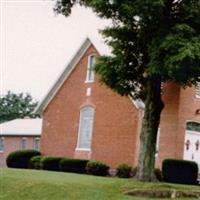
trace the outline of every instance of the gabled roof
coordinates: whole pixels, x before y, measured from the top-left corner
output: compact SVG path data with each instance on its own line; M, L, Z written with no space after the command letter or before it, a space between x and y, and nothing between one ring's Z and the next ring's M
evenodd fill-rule
M13 120L0 124L0 136L39 136L41 135L42 125L42 119L37 118L35 119L17 119Z
M54 97L61 87L65 81L69 76L76 66L77 64L83 56L84 54L91 45L93 45L97 50L100 55L110 55L111 53L109 48L103 42L103 41L98 40L98 41L93 38L92 40L88 38L86 38L71 60L66 66L64 70L61 74L57 80L54 84L52 88L50 89L45 97L41 102L36 109L36 113L41 114L46 108L50 102ZM137 108L140 108L140 102L131 100Z
M86 51L92 44L91 40L88 38L86 38L84 42L83 42L81 46L76 53L72 58L71 60L66 66L60 76L54 84L52 88L50 89L45 97L41 102L36 109L36 113L37 113L41 114L45 109L56 94L65 81L71 73L76 66L76 65L80 60Z

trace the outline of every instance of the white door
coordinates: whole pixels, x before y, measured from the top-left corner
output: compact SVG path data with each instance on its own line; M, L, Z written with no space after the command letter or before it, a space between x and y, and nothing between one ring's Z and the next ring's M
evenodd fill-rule
M200 168L200 132L196 131L186 130L185 136L184 151L184 159L186 160L195 161L199 166L199 170Z

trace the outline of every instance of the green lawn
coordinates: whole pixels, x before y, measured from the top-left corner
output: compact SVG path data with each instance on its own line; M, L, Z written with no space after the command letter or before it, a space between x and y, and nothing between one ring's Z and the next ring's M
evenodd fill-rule
M195 190L200 190L200 186L190 186L161 183L144 183L135 181L131 179L108 178L98 177L86 175L82 175L69 173L56 172L44 171L28 170L12 169L0 169L0 199L3 200L140 200L144 200L148 198L142 198L127 196L122 193L125 191L135 188L160 189L166 189L170 188L172 189ZM148 200L152 200L149 197ZM159 200L158 198L155 199Z

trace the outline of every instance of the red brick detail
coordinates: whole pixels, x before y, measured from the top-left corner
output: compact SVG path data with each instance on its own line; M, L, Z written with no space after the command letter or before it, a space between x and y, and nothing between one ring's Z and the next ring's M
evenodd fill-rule
M139 112L135 107L128 97L122 97L98 82L97 74L94 83L85 83L87 67L88 56L94 53L98 54L95 48L92 45L86 52L74 70L62 86L46 109L43 115L44 120L42 133L41 146L41 150L43 154L58 156L62 156L86 158L86 153L75 152L77 141L79 124L79 115L81 107L88 105L93 105L95 109L94 120L93 134L91 151L90 155L91 159L101 160L113 166L123 162L131 164L135 164L135 156L138 128ZM86 91L88 87L91 87L91 96L86 96Z
M126 163L134 166L137 164L139 147L139 136L141 125L142 112L135 107L128 97L122 97L114 92L99 82L97 74L94 83L85 83L87 68L88 56L92 54L98 54L93 45L86 52L78 63L76 67L54 97L45 110L43 114L43 126L41 142L41 152L46 155L71 157L89 159L101 160L114 167L121 163ZM196 115L196 110L200 108L200 100L196 98L194 88L181 89L178 85L171 83L166 83L164 87L163 99L165 104L165 107L161 115L159 155L156 159L157 166L160 167L163 159L168 158L183 158L183 151L185 132L185 128L187 120L192 120L200 122L200 115ZM90 152L76 151L79 125L79 117L80 109L86 105L92 105L95 110L92 143ZM91 96L86 96L86 91L89 86L91 89Z

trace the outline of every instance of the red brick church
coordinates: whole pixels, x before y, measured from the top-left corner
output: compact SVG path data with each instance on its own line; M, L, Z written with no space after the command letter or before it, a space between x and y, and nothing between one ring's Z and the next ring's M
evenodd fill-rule
M138 160L139 136L144 106L143 102L139 101L134 101L128 97L123 97L115 93L104 85L99 82L98 77L91 68L95 62L95 59L102 54L98 47L87 38L77 52L39 106L37 112L42 114L43 120L41 143L41 151L44 155L61 156L99 160L105 162L113 167L121 163L126 163L135 166ZM162 113L158 137L156 161L159 167L163 159L168 158L175 158L193 160L200 164L200 84L196 87L184 89L173 83L166 83L163 87L163 98L165 107Z

